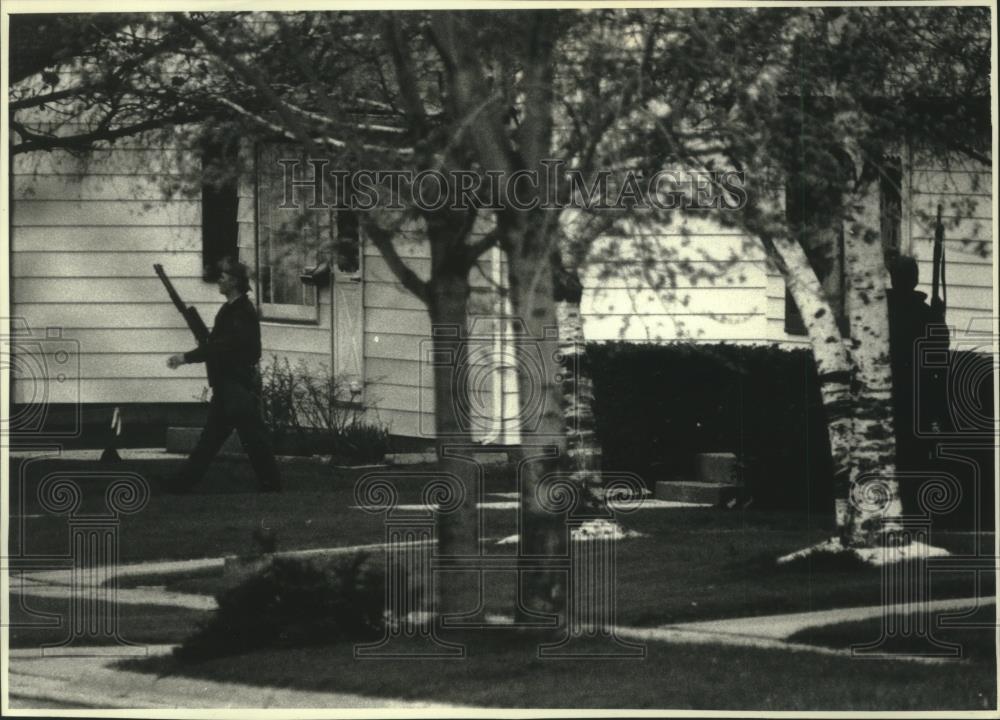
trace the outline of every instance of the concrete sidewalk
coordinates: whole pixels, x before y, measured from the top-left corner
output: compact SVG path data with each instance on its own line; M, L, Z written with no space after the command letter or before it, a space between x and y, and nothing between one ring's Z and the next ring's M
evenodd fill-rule
M132 671L116 667L125 656L108 656L116 648L107 647L73 648L74 656L44 656L40 649L17 649L10 651L9 686L10 707L16 709L99 708L103 709L156 708L210 709L215 708L431 708L468 709L474 707L366 696L351 693L310 691L207 680ZM792 634L806 628L880 616L881 612L912 609L906 606L873 606L680 624L649 628L615 627L614 634L623 639L680 644L708 644L745 647L851 658L851 650L786 642ZM927 609L938 613L995 605L995 598L963 598L932 602ZM152 645L144 647L147 658L170 654L172 646ZM898 656L885 659L924 663L945 662L942 658ZM129 654L130 658L143 651L136 646Z
M110 657L42 657L40 650L11 650L8 686L11 709L96 708L118 710L134 708L150 709L281 708L364 708L368 709L445 707L458 709L462 706L374 697L348 693L308 691L204 680L131 671L114 667L122 658ZM170 654L172 646L147 646L148 657ZM107 651L95 647L95 652Z

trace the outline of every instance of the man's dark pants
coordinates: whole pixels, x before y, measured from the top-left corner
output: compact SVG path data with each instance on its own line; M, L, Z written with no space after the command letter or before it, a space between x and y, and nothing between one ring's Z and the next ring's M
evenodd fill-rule
M280 491L280 479L277 464L273 453L268 430L261 417L258 394L238 382L224 380L214 387L207 420L196 446L177 477L174 488L178 493L188 490L202 479L209 465L231 433L235 429L248 456L258 481L259 489L263 491Z

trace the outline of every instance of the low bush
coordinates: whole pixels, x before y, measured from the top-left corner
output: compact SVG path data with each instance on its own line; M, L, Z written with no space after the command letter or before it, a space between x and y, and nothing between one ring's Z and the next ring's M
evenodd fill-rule
M363 464L379 463L391 449L390 437L388 429L382 426L362 421L358 421L339 429L331 431L330 439L331 445L329 451L333 458L334 462L341 462Z
M596 425L607 469L636 472L652 487L657 480L693 479L695 455L707 452L734 452L739 460L743 478L759 506L828 508L831 495L829 447L824 414L810 351L789 351L767 346L605 343L588 345L587 357L594 380Z
M362 419L364 408L355 401L361 389L344 378L333 375L324 364L318 370L308 367L303 360L293 366L287 359L273 356L262 372L262 386L261 390L263 417L271 432L276 451L280 454L307 455L333 455L337 461L347 464L367 464L381 461L390 448L388 427Z
M213 617L174 651L179 658L189 660L236 654L266 648L327 644L341 640L364 641L379 638L384 630L384 573L372 567L365 555L355 555L328 563L289 558L274 558L263 571L240 584L217 595L218 609Z
M587 345L587 359L594 382L596 428L603 450L604 468L638 473L652 489L657 480L693 479L695 455L706 452L734 452L755 507L828 511L832 505L832 473L827 426L811 351L787 350L771 346L706 345L688 344L655 345L618 342ZM996 371L987 355L952 351L947 373L953 387L949 398L958 393L951 423L959 433L951 442L963 446L963 453L976 461L974 466L958 460L928 460L926 469L949 473L958 479L962 492L960 506L934 520L940 525L968 527L976 517L983 526L992 526L994 500L993 443L989 429L994 427L992 398ZM915 513L918 488L912 482L901 487L905 511ZM972 416L987 432L970 430Z

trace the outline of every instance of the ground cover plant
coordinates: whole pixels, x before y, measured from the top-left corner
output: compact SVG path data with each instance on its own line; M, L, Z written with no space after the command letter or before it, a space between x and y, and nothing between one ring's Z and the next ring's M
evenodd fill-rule
M377 639L384 626L383 608L385 594L384 573L370 564L366 555L357 554L325 561L277 558L256 574L217 595L218 610L175 650L180 658L193 659L229 655L267 647L299 647L316 644L329 644L342 640L358 641Z

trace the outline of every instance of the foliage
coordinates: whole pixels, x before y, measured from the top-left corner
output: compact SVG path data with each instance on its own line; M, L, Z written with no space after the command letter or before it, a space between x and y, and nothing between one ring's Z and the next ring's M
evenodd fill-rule
M377 424L357 420L334 432L331 437L330 449L334 462L346 460L351 463L368 464L377 463L382 461L391 448L390 436L388 428Z
M757 505L784 507L828 507L830 495L830 453L815 373L808 350L785 351L773 347L681 344L662 346L611 343L588 345L587 351L594 378L597 427L606 469L638 472L652 487L657 480L693 479L695 454L707 452L734 452L743 469L743 476Z
M286 358L273 356L262 372L262 406L264 419L271 431L275 446L279 451L288 452L297 450L301 452L332 455L336 458L353 463L372 463L380 461L390 449L389 430L380 424L367 421L362 416L363 408L350 401L356 395L354 385L343 377L334 376L325 365L321 365L317 374L301 359L295 366Z
M736 454L756 507L828 510L832 490L829 441L825 430L826 414L820 398L815 368L808 350L785 350L770 346L605 343L586 346L594 381L596 425L606 469L633 471L650 483L679 477L691 479L696 453L728 451ZM983 522L993 522L988 516L993 497L991 464L983 461L980 480L959 463L940 464L941 469L956 477L963 488L961 506L940 521L969 526L976 513L986 511ZM987 400L996 377L986 356L954 352L951 367L967 368L961 375L981 380L975 388L960 386L964 404L975 391L986 425L992 423L992 404ZM917 512L916 486L903 486L906 512ZM978 441L974 432L962 441L971 451Z
M362 641L378 637L384 625L384 573L372 567L365 555L354 555L328 564L291 558L274 558L263 571L217 596L218 612L176 651L177 656L187 660L235 654L268 647L297 647L335 642L341 640Z
M261 370L261 399L263 419L270 430L274 446L279 451L284 448L289 431L294 431L298 437L302 437L302 428L298 421L296 387L298 378L288 359L272 356L271 361Z

